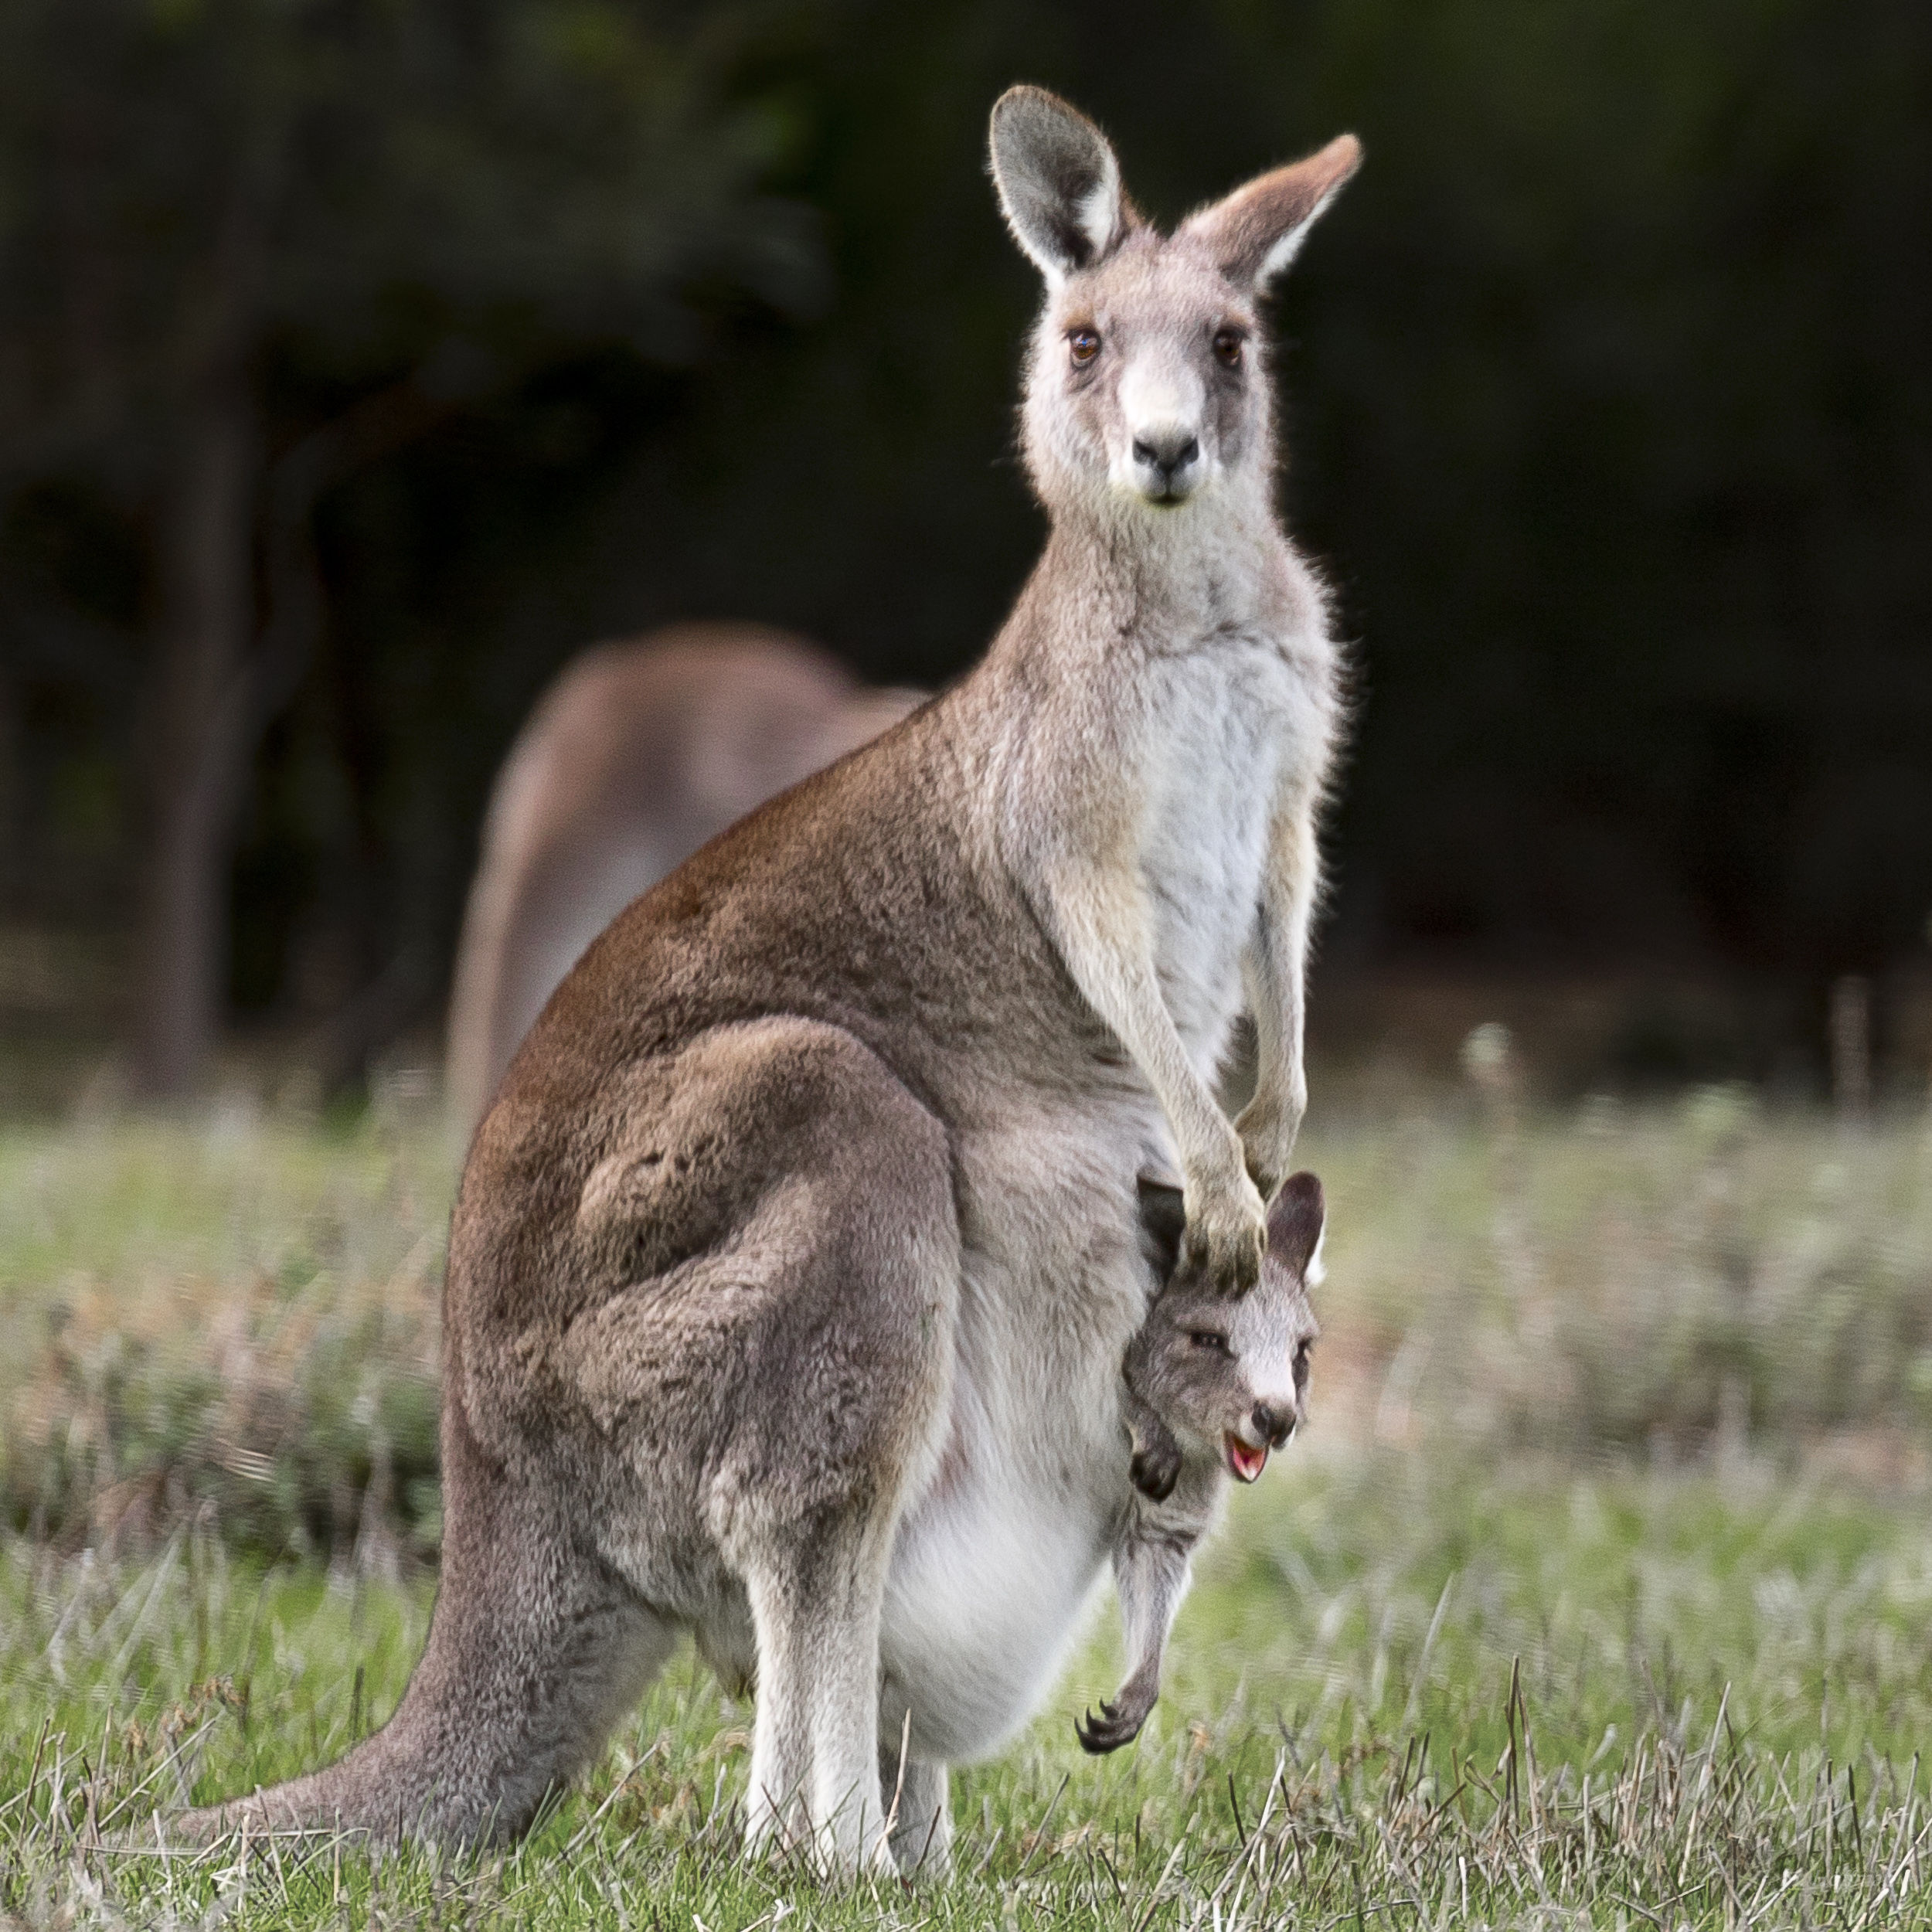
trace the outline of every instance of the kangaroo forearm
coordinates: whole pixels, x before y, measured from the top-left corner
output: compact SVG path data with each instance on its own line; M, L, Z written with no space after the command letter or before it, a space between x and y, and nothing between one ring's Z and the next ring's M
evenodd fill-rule
M1243 957L1243 976L1257 1039L1257 1081L1253 1099L1237 1122L1250 1173L1268 1190L1279 1184L1305 1106L1304 985L1309 934L1318 881L1318 860L1311 815L1297 811L1279 823L1253 932Z
M1049 889L1057 940L1067 969L1083 995L1120 1040L1148 1080L1174 1134L1185 1175L1192 1182L1216 1175L1225 1166L1239 1167L1238 1142L1208 1085L1193 1067L1160 992L1145 911L1135 892L1118 887L1111 893L1070 882Z
M1302 993L1310 928L1318 883L1319 862L1311 813L1298 803L1284 811L1275 824L1254 933L1245 963L1250 981L1262 1075L1292 1057L1298 1062L1301 1044Z

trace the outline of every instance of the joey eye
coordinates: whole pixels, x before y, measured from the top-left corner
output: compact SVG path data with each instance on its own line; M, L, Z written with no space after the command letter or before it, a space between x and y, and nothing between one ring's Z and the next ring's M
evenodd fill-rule
M1090 328L1080 328L1070 332L1067 339L1072 362L1078 367L1089 365L1098 354L1101 344L1098 334Z
M1242 362L1246 338L1243 332L1234 328L1224 328L1216 332L1213 340L1213 349L1216 359L1223 366L1231 369L1239 366Z
M1217 1331L1196 1330L1189 1332L1188 1339L1192 1346L1226 1354L1232 1354L1227 1337Z

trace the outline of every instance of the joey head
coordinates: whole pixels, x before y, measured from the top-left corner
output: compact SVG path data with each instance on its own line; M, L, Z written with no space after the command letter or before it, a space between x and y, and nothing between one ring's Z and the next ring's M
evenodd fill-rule
M1116 1538L1112 1560L1132 1662L1117 1697L1076 1726L1082 1746L1095 1753L1116 1749L1136 1736L1158 1697L1164 1643L1187 1583L1191 1556L1216 1518L1229 1477L1251 1484L1306 1418L1311 1352L1318 1332L1306 1290L1319 1280L1324 1206L1320 1181L1305 1172L1287 1180L1269 1213L1267 1247L1257 1288L1235 1301L1171 1281L1158 1298L1124 1358L1122 1413L1131 1436L1134 1492ZM1151 1231L1172 1223L1178 1205L1143 1182L1143 1206Z

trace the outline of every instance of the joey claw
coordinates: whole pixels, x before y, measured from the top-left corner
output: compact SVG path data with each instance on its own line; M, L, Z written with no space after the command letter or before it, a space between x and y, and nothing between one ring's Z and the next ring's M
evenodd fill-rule
M1089 1754L1099 1755L1111 1752L1134 1740L1145 1720L1124 1714L1116 1705L1103 1702L1097 1720L1090 1709L1074 1726L1079 1742Z

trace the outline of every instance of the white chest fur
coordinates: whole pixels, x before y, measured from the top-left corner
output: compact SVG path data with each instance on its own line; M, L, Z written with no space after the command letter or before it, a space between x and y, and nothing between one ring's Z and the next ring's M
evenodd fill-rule
M1187 653L1156 659L1148 669L1150 729L1145 744L1140 866L1153 910L1155 961L1168 1008L1198 1070L1210 1078L1240 998L1240 957L1253 927L1274 818L1286 780L1299 770L1318 771L1325 757L1325 725L1319 698L1294 659L1270 637L1246 631L1219 635Z

